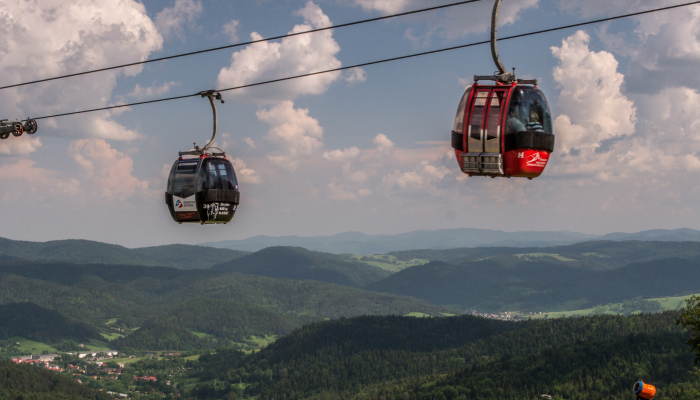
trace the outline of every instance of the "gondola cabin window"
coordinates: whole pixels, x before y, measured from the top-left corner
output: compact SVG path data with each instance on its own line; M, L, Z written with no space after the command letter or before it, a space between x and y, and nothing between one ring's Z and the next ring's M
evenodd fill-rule
M552 124L552 120L549 108L543 95L538 89L532 88L518 88L513 91L507 116L506 125L506 135L527 131L542 132L550 134L553 133Z
M186 198L195 194L195 184L198 161L194 161L192 162L182 162L176 163L173 167L174 171L171 174L172 178L169 180L168 187L168 191L181 198Z

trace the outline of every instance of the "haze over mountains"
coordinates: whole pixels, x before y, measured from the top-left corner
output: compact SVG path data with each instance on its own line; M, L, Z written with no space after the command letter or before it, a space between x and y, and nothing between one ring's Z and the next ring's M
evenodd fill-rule
M568 231L529 231L509 232L494 230L463 228L462 229L422 230L393 235L372 235L356 232L346 232L331 236L302 237L298 236L257 236L246 239L204 243L200 245L242 251L255 251L274 246L296 246L311 250L339 254L347 253L364 255L381 254L396 251L419 249L446 249L468 247L543 247L563 245L599 240L623 241L628 240L651 241L700 241L700 231L689 229L666 230L662 229L650 230L634 233L624 233L620 232L603 235L593 235Z

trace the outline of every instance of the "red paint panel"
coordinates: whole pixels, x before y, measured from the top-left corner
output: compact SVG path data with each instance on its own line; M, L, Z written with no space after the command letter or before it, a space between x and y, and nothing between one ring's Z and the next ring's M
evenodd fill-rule
M505 176L534 178L539 176L545 168L549 159L550 153L542 150L520 149L507 152L504 154Z

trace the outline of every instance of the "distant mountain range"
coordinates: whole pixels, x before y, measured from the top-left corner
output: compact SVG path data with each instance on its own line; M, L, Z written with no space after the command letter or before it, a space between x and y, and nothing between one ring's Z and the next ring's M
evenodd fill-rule
M255 251L274 246L293 246L302 247L309 250L340 254L344 253L366 255L418 249L445 249L471 247L543 247L567 245L596 240L625 241L631 240L642 241L700 241L700 231L689 229L666 230L660 229L631 233L616 232L605 235L593 235L567 231L531 231L509 232L493 230L465 228L461 229L421 230L395 235L370 235L357 232L346 232L331 236L302 237L298 236L256 236L247 239L205 243L200 245L242 251Z
M50 262L138 265L143 266L164 266L182 269L197 269L208 268L213 265L229 261L249 254L248 252L234 251L227 249L215 249L204 247L178 244L130 249L122 246L86 240L61 240L41 242L20 241L0 238L0 262L7 262L15 260L28 260Z

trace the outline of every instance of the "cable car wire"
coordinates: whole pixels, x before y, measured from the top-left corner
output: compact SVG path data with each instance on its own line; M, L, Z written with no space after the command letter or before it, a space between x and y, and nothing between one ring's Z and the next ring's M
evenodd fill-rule
M142 61L108 67L76 73L15 84L0 87L0 90L56 80L90 74L94 73L140 65L177 58L195 55L253 44L268 41L325 31L389 19L404 16L442 9L467 4L482 1L480 0L466 0L458 2L427 8L379 17L352 22L321 28L260 39L207 49L184 53Z
M374 65L428 55L460 49L486 44L490 44L490 40L486 40L467 44L407 55L331 69L254 83L221 89L214 90L220 92L236 90L307 77L356 68ZM537 35L567 29L625 18L657 12L699 4L700 0L692 2L670 6L622 15L574 24L531 32L499 38L498 40L501 41ZM199 96L201 92L193 94L184 95L152 100L98 108L64 113L34 118L37 120L92 112L161 102Z

